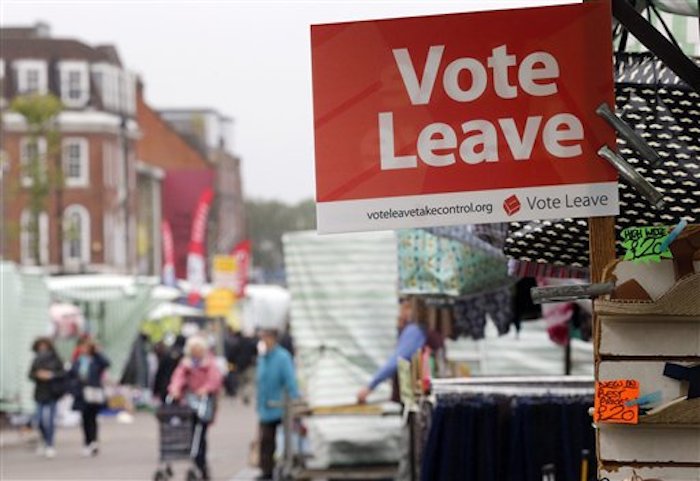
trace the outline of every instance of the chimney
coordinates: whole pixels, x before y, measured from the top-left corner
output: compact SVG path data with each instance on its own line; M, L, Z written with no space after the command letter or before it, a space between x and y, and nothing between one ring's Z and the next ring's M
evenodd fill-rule
M34 26L34 34L36 38L51 38L51 30L50 26L47 22L41 21L37 21Z

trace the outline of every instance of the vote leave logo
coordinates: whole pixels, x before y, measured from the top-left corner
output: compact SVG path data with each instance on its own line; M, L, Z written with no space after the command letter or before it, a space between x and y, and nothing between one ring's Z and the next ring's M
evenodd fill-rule
M520 209L519 201L510 203L496 216L463 215L469 202L500 204L508 195L525 200L525 195L562 196L568 191L586 193L594 184L597 195L609 194L615 205L607 210L572 210L560 213L565 217L607 215L616 210L616 171L595 153L604 144L615 146L614 132L594 112L603 101L613 106L612 42L608 31L611 21L610 0L591 0L582 4L311 26L318 223L321 231L359 230L502 221ZM418 205L455 214L440 214L404 219L374 219L366 213L385 209L411 209Z
M503 208L507 215L511 216L520 211L521 207L520 201L516 195L512 195L505 199L503 203Z

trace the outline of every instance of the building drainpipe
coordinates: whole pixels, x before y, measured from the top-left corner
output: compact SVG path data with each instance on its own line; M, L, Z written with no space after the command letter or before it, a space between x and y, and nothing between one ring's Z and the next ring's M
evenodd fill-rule
M131 258L130 231L129 193L129 188L130 180L128 162L129 148L127 130L127 115L122 111L121 116L121 129L124 184L124 197L122 201L122 208L124 213L125 231L125 243L126 267L127 273L131 273L133 267Z
M162 256L162 246L161 229L162 217L161 194L162 179L155 174L151 181L152 185L151 193L152 197L153 215L154 218L151 226L152 228L152 240L153 258L152 275L161 276Z
M62 159L63 151L62 137L60 149L56 157L56 169L58 173L58 183L54 186L55 192L56 222L57 230L57 262L59 275L65 271L64 254L63 250L64 246L64 207L63 196L65 184ZM48 260L48 264L51 265L51 250L49 245ZM91 245L87 248L91 250ZM90 159L88 158L88 165Z

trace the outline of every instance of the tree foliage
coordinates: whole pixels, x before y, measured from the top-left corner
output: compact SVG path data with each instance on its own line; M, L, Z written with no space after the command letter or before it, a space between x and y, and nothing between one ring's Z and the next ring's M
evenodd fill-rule
M253 256L254 266L271 273L283 267L283 260L282 237L284 233L294 231L315 229L316 225L315 204L313 200L306 200L293 205L273 200L246 200L246 214L248 221L248 230L253 246Z
M28 194L28 207L30 215L29 221L25 228L31 240L30 250L37 263L41 263L40 246L39 220L42 213L46 211L47 199L53 188L60 189L63 183L62 170L59 164L57 169L49 170L49 164L50 160L58 157L60 153L60 134L55 124L56 118L62 109L61 101L55 96L50 94L46 95L32 94L18 96L13 99L10 105L11 110L23 116L27 125L30 143L37 145L32 154L21 168L20 179L28 178L30 182L26 185ZM42 152L38 146L42 138L46 143L46 151Z

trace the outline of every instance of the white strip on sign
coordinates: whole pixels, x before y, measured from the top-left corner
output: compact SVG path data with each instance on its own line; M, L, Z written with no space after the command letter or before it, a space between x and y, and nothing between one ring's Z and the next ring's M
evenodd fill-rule
M618 200L618 187L615 181L594 184L583 184L451 193L429 194L384 198L327 202L317 202L317 211L319 233L333 233L353 231L390 230L406 227L408 220L413 228L461 224L474 224L519 221L529 219L554 219L619 215Z

